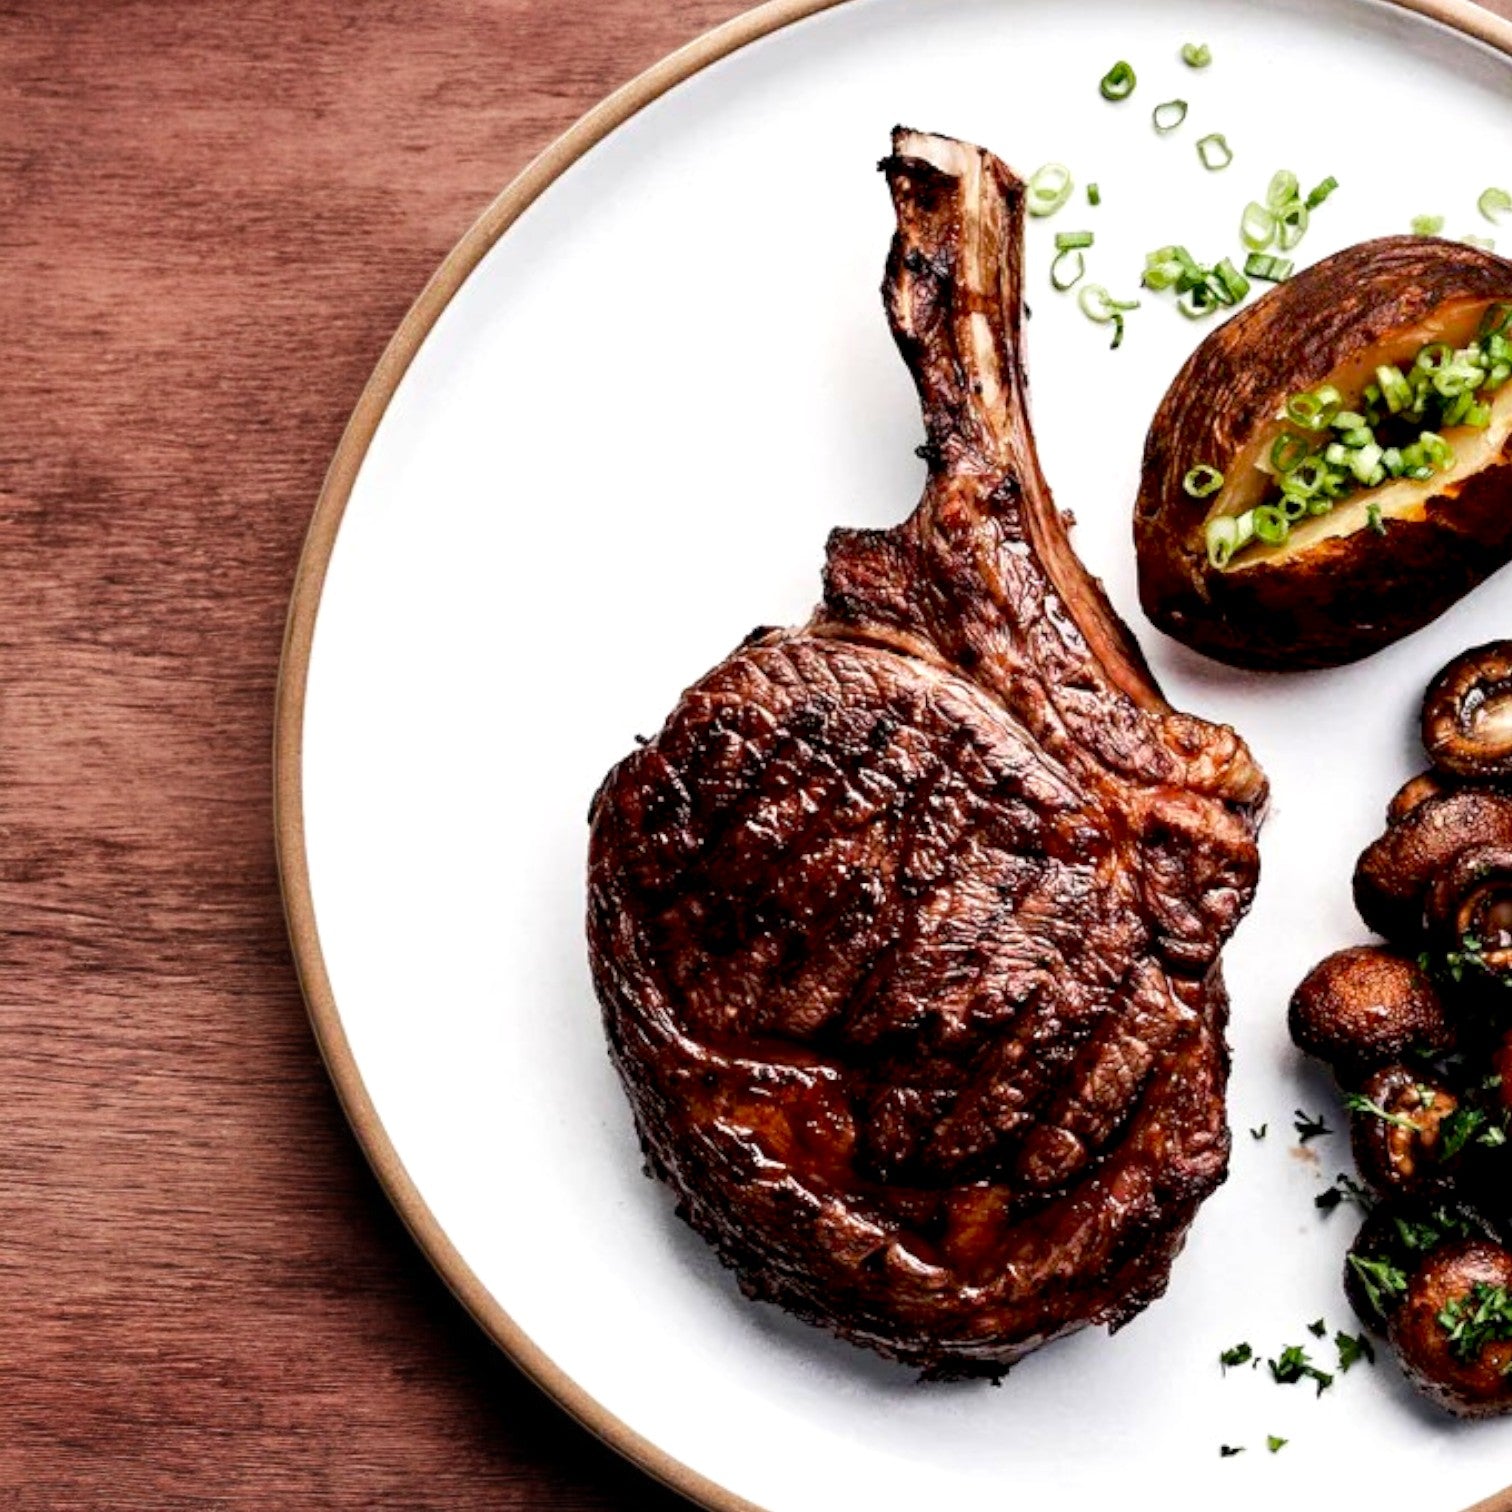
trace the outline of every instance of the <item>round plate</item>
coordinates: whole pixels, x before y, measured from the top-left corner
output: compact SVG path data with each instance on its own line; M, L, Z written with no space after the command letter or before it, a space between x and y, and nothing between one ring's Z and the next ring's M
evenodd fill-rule
M1146 250L1175 240L1210 258L1235 253L1238 215L1279 167L1342 180L1300 249L1310 259L1437 211L1454 234L1477 229L1476 196L1512 164L1512 27L1451 0L1405 8L1347 0L1127 4L1127 0L852 0L834 7L797 0L758 11L679 54L599 108L527 173L460 244L400 330L357 409L319 505L294 597L279 714L279 844L294 941L317 1032L358 1135L419 1241L485 1328L580 1419L647 1468L712 1507L1105 1506L1110 1494L1167 1509L1278 1504L1461 1507L1507 1483L1512 1420L1464 1428L1418 1405L1389 1361L1357 1367L1322 1396L1249 1369L1219 1374L1219 1350L1246 1340L1264 1357L1299 1342L1332 1369L1334 1329L1352 1327L1338 1281L1352 1213L1319 1214L1312 1199L1349 1161L1338 1135L1297 1144L1294 1109L1340 1118L1335 1092L1288 1049L1283 1003L1310 962L1362 933L1349 905L1348 872L1414 762L1411 711L1429 673L1461 646L1506 631L1506 581L1494 581L1428 630L1361 665L1320 675L1250 678L1199 660L1154 634L1137 616L1129 519L1144 428L1171 375L1204 330L1147 293L1120 351L1046 280L1055 229L1095 228L1090 277L1132 297ZM1166 1297L1115 1337L1088 1332L1032 1356L1004 1384L916 1385L909 1373L746 1300L642 1172L627 1108L605 1055L582 939L585 810L604 771L754 625L806 617L830 526L890 524L917 500L920 418L876 297L892 216L876 163L898 121L987 144L1023 172L1057 158L1104 193L1031 227L1029 357L1043 463L1084 556L1138 630L1173 703L1240 727L1269 771L1275 794L1259 901L1231 946L1234 1158L1230 1182L1202 1211ZM1140 71L1132 102L1105 105L1096 81L1121 56ZM1209 130L1227 134L1233 166L1205 173L1192 149ZM1192 105L1181 130L1158 137L1149 109L1178 94ZM1212 67L1188 71L1177 51L1189 39L1212 46Z

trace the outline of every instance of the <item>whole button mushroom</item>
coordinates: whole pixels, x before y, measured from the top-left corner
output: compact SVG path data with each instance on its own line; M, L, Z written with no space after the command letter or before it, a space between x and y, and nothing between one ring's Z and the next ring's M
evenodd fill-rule
M1512 777L1512 641L1501 640L1467 650L1447 664L1429 685L1422 709L1422 735L1424 746L1435 769L1453 778L1491 780Z
M1460 852L1432 879L1425 898L1425 917L1430 938L1442 951L1471 956L1484 973L1502 983L1512 982L1512 845L1475 845Z
M1512 1251L1497 1243L1471 1239L1450 1242L1433 1251L1413 1274L1390 1322L1390 1338L1408 1378L1417 1389L1447 1411L1463 1417L1486 1417L1512 1408Z
M1329 1064L1347 1082L1372 1069L1398 1061L1411 1051L1438 1054L1450 1048L1454 1034L1430 976L1414 962L1379 946L1358 946L1336 952L1312 969L1292 995L1287 1018L1292 1038L1301 1050Z
M1450 1089L1431 1074L1400 1064L1378 1069L1367 1078L1358 1094L1346 1100L1351 1110L1351 1146L1361 1177L1381 1195L1420 1193L1442 1187L1454 1163L1443 1158L1443 1125L1459 1107L1459 1101Z
M1422 939L1425 924L1424 909L1428 888L1436 875L1462 852L1479 845L1512 845L1512 795L1482 789L1466 788L1422 799L1361 854L1353 877L1356 907L1367 926L1397 943L1416 946Z

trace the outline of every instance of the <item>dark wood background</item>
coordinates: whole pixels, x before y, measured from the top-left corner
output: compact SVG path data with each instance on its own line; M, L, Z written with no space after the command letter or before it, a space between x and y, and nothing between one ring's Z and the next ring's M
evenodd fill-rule
M462 230L528 159L613 86L740 7L740 0L321 0L0 0L0 807L0 1505L7 1509L634 1508L665 1512L684 1505L623 1465L529 1387L454 1305L387 1207L341 1117L308 1028L285 942L269 823L271 713L286 602L306 521L349 410L404 309Z

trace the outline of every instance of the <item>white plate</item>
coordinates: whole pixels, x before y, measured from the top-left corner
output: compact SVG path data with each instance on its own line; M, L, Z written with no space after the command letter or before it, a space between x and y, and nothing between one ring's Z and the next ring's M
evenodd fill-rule
M1220 1348L1308 1343L1307 1322L1352 1326L1338 1283L1351 1214L1320 1218L1311 1199L1348 1159L1340 1137L1296 1148L1292 1110L1337 1109L1333 1091L1288 1048L1283 1004L1309 963L1363 933L1349 906L1348 873L1391 791L1415 767L1411 715L1424 680L1456 649L1507 630L1508 581L1499 578L1424 632L1358 667L1299 677L1250 678L1201 661L1153 633L1136 611L1129 519L1144 428L1165 385L1204 329L1147 295L1120 352L1045 280L1053 230L1095 227L1091 277L1133 295L1145 249L1176 240L1209 257L1236 250L1237 217L1279 166L1343 181L1302 245L1307 259L1439 211L1452 234L1477 229L1476 195L1512 166L1508 57L1404 10L1357 0L1131 4L1126 0L852 0L735 50L635 114L567 170L480 256L553 169L697 58L679 60L581 131L472 233L405 327L359 409L322 503L296 597L280 727L281 837L296 945L322 1039L359 1132L420 1240L489 1328L580 1416L643 1463L712 1503L780 1509L1149 1505L1462 1507L1508 1482L1512 1421L1462 1427L1418 1406L1389 1362L1352 1372L1322 1398L1247 1370L1219 1376ZM1057 158L1104 192L1031 229L1029 357L1042 459L1080 550L1138 631L1173 702L1240 727L1269 771L1276 792L1259 901L1231 947L1234 1159L1230 1182L1203 1210L1165 1298L1115 1338L1088 1332L1030 1358L1005 1385L916 1386L910 1374L747 1301L641 1170L627 1107L605 1056L582 940L585 810L602 773L753 625L807 615L829 527L895 522L920 492L919 415L876 296L892 215L876 163L898 121L988 144L1023 172ZM1139 69L1138 94L1119 108L1098 99L1097 78L1120 56ZM1226 173L1203 172L1192 144L1223 130L1236 156ZM1158 138L1149 109L1178 93L1192 103L1182 130ZM1211 44L1213 67L1193 73L1176 56L1187 39ZM1511 29L1482 16L1483 35L1506 48Z

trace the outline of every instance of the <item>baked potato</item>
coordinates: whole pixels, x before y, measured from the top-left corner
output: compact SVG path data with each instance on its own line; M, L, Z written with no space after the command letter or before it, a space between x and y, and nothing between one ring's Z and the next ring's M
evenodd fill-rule
M1281 284L1211 333L1183 367L1154 416L1147 440L1134 524L1142 606L1155 624L1190 647L1237 666L1280 669L1332 666L1363 657L1429 622L1512 555L1512 261L1467 245L1414 235L1355 245Z

